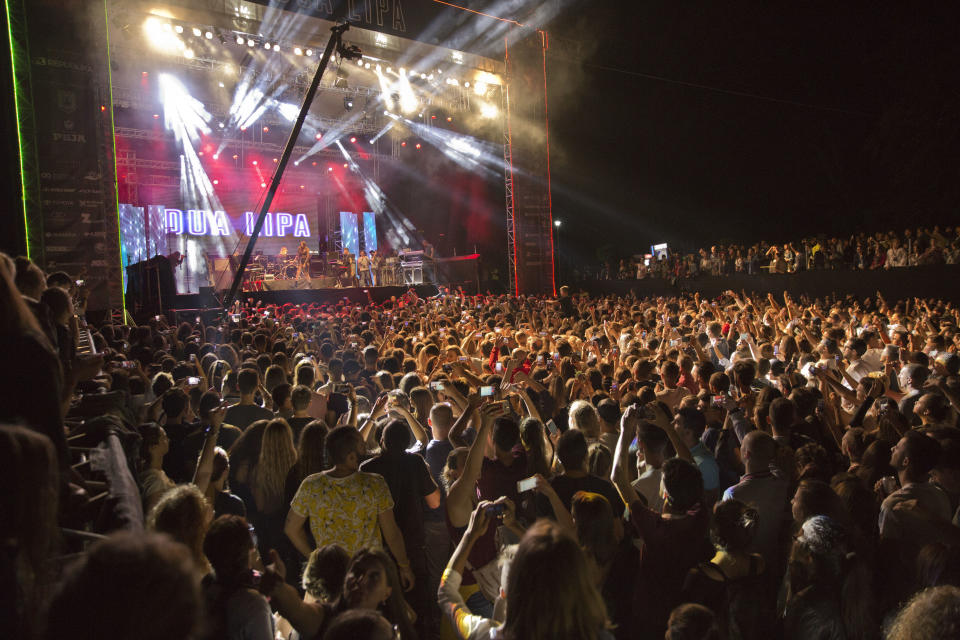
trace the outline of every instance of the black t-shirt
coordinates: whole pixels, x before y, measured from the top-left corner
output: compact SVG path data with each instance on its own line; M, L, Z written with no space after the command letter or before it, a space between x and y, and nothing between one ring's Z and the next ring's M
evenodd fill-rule
M581 478L571 478L565 475L558 476L549 482L566 508L570 510L573 496L580 491L587 491L602 495L610 502L614 517L622 517L624 513L624 504L617 491L611 482L602 478L589 474ZM538 494L536 499L537 505L537 516L542 517L553 517L554 513L549 501L545 496Z
M272 411L257 405L243 405L237 404L228 408L224 417L224 422L235 426L244 431L249 425L258 420L264 419L269 420L275 417Z
M422 457L404 452L399 454L383 453L363 463L360 468L364 472L380 474L386 480L394 501L394 514L408 550L422 549L424 545L424 507L423 498L434 492L437 488Z
M309 417L291 417L286 420L291 428L293 435L293 440L295 445L299 445L299 438L301 433L305 426L314 420L314 418L307 416Z
M560 310L560 314L564 317L568 318L574 316L574 307L572 299L570 296L562 296L558 299L558 303Z

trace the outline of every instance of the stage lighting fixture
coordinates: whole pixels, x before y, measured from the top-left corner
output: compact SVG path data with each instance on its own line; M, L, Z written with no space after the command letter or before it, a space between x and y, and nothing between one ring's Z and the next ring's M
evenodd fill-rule
M305 189L305 185L299 185L300 190Z
M294 50L294 54L298 56L302 55L303 53L302 49L299 47L295 47Z
M381 66L382 65L377 64L375 68L375 69L378 73L382 71Z
M221 129L225 128L225 124L221 122L218 126L219 126L220 130Z
M263 128L263 132L269 132L269 128L268 126L264 126Z
M392 73L392 67L387 66L386 73Z
M184 29L183 28L181 25L177 25L174 27L174 31L178 34L182 34Z
M155 119L159 119L159 114L153 114L153 118Z
M201 30L198 28L194 27L192 30L192 34L196 37L200 37L202 34Z
M194 57L194 53L191 49L186 49L184 52L184 57L188 59L193 59Z
M209 40L212 39L214 34L210 31L206 31L204 34L204 37Z
M480 111L480 115L485 118L493 118L497 116L499 112L497 107L493 105L489 104L482 104Z
M352 109L354 105L353 99L349 97L345 97L344 100L344 106L345 110L349 110L348 111Z
M465 87L463 88L468 88L470 87L470 83L468 82L464 82L463 86Z
M328 172L332 172L333 171L333 167L331 166L332 167L328 167Z
M231 157L235 160L237 160L239 155L235 154Z
M419 150L421 149L422 145L419 143L418 142L415 146L416 149Z
M356 137L351 137L350 140L351 143L355 143L356 141Z
M312 161L312 166L317 166L317 162L315 160L313 163Z
M258 161L257 160L253 160L252 163L253 166L257 166L258 165Z
M555 219L554 222L554 226L558 228L561 227L562 221L558 219Z
M406 147L406 144L408 144L404 141L401 142L401 147Z
M172 31L172 25L168 23L164 23L162 26L163 30L170 32Z
M248 39L247 42L247 46L251 48L255 46L255 41L252 39Z
M220 155L215 153L212 157L214 160L218 160Z
M245 39L241 36L237 36L236 41L236 42L238 45L242 45L245 43Z
M219 184L219 180L217 179L215 179L212 181L213 185L217 185Z
M384 110L383 114L384 116L388 116L390 115L390 111L388 110Z
M260 183L261 188L265 188L266 187L266 183L265 182L261 182L261 185Z
M451 56L454 63L458 64L462 64L463 62L463 54L459 52L452 52Z
M344 163L343 166L344 168L348 168L348 164L346 163Z
M276 163L278 162L278 158L273 158L273 162Z
M321 140L322 138L322 133L318 133L315 135L315 139L317 140Z
M271 47L270 43L266 42L264 44L264 48L268 50L272 48Z
M371 68L371 64L368 62L364 64L364 68L366 69L370 69Z
M422 80L426 80L427 79L427 75L421 72L420 77Z
M377 45L382 47L388 45L388 40L386 35L381 33L377 33L375 37L375 42Z
M364 63L362 59L363 58L357 60L357 62L358 66L363 67L364 65Z
M308 49L305 51L305 55L308 57L312 57L313 53L313 51L312 49Z
M375 140L370 139L369 144L375 144Z
M432 81L434 78L434 76L435 75L431 74L427 76L428 81Z
M453 121L453 118L448 116L447 119L446 119L448 123Z
M279 44L275 44L273 45L273 49L275 52L279 52L280 50L280 46Z

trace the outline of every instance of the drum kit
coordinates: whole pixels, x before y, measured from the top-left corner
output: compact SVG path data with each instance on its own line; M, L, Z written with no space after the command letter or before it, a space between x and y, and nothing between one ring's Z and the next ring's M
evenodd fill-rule
M244 275L244 291L264 291L263 281L286 280L296 279L298 268L296 257L279 255L275 256L267 256L259 253L249 262Z

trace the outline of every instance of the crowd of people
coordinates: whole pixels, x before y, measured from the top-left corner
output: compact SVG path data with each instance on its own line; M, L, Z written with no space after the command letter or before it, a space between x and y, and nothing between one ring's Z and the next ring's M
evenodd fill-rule
M960 227L906 229L901 233L891 232L870 234L862 232L845 238L821 236L805 238L799 241L780 244L763 241L749 246L738 244L718 244L690 253L679 252L648 258L635 256L606 264L593 273L578 269L575 275L579 278L596 277L600 279L693 278L702 275L720 276L733 274L788 273L810 270L868 270L898 268L912 266L960 263Z
M754 296L730 291L713 300L695 294L647 299L560 294L560 298L446 295L423 299L413 292L384 302L264 305L248 300L228 313L85 328L74 281L62 273L45 274L29 260L0 257L0 341L7 359L0 381L0 472L4 479L0 636L90 639L452 638L525 640L643 638L929 639L955 637L960 626L960 308L948 301ZM117 475L137 482L132 497L96 463L108 440L122 442Z

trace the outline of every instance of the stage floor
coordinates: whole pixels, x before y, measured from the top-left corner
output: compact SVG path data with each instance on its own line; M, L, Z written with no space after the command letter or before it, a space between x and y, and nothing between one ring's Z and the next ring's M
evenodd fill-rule
M365 304L373 303L380 304L394 297L398 298L412 288L416 291L417 295L422 298L436 296L440 289L434 283L409 286L398 286L297 289L255 291L245 291L238 294L238 298L246 302L280 305L289 303L296 304L312 303L331 304L345 299L352 303ZM219 300L211 295L196 294L177 295L173 307L169 311L175 314L196 314L200 311L204 314L218 312L222 308Z

